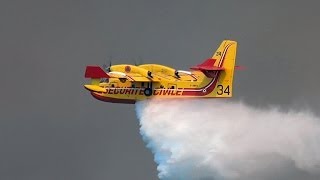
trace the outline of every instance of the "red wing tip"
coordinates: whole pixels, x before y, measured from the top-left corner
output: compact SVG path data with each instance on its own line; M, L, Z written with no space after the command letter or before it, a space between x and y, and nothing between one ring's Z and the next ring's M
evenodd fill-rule
M97 66L87 66L86 69L85 74L85 78L110 78L110 77L101 67Z

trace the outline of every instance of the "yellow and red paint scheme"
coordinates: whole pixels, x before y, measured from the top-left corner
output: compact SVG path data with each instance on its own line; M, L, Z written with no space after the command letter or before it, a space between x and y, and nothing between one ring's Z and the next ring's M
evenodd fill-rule
M229 40L224 40L211 58L206 60L202 63L191 68L191 72L187 71L177 70L166 66L155 64L147 64L136 66L127 64L115 65L109 67L109 72L106 72L98 66L87 66L85 74L85 78L91 78L91 84L84 85L86 89L90 91L93 97L99 100L108 102L133 104L137 101L143 100L149 98L209 98L232 97L232 86L235 67L235 60L236 56L237 42Z

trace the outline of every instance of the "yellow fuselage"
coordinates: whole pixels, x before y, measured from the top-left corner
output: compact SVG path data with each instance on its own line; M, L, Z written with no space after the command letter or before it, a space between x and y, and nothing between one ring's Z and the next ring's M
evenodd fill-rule
M148 77L150 81L144 82L129 81L130 77L130 73L140 73L136 67L131 65L120 65L112 66L112 71L121 72L126 73L129 77L129 78L123 78L119 77L109 78L104 82L99 79L93 79L92 85L86 85L86 88L91 91L94 97L100 100L108 102L131 103L149 98L177 98L184 97L182 98L195 97L212 97L213 94L217 94L218 89L215 88L218 82L218 78L220 72L216 73L216 78L208 78L200 71L191 71L192 75L181 73L176 77L174 69L159 65L151 64L153 65L144 65L137 67L148 71L152 72L152 78L146 74L143 76L137 78L135 74L134 79L144 78ZM151 88L151 93L147 94L145 93L146 88ZM216 97L225 97L223 93ZM125 71L129 69L130 69L130 72ZM132 72L133 69L137 71Z

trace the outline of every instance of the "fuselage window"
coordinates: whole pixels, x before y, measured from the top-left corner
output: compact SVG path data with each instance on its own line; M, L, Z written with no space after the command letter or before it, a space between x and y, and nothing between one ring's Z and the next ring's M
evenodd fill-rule
M120 80L120 82L125 83L126 82L126 78L119 78Z

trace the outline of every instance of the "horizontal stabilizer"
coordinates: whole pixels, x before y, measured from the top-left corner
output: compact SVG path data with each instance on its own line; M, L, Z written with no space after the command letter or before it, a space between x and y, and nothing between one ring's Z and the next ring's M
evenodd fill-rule
M92 79L99 78L108 78L110 77L101 67L97 66L87 66L86 69L85 74L85 78L94 78Z
M247 68L243 66L235 66L235 69L238 70L245 70Z
M195 70L202 70L211 71L209 70L216 71L221 71L225 69L223 67L219 67L215 66L214 65L216 61L216 59L207 59L207 60L203 62L203 63L190 68L190 69Z
M196 70L200 70L215 71L221 71L226 70L222 67L213 67L215 66L211 67L205 67L207 66L202 67L199 67L195 66L197 67L192 67L189 69Z

